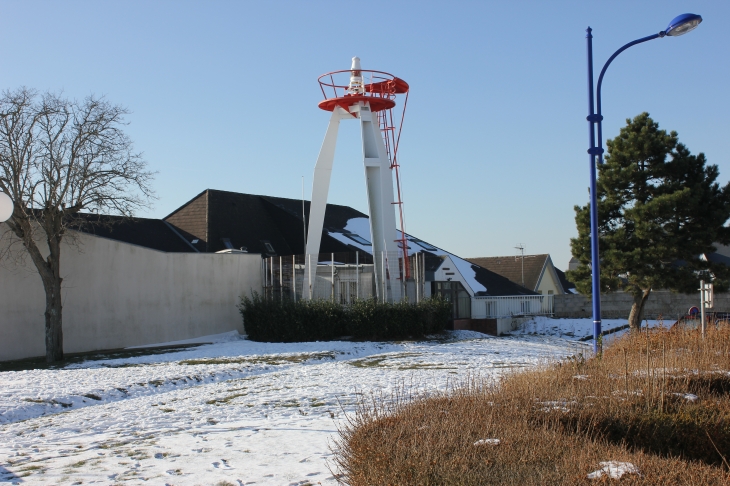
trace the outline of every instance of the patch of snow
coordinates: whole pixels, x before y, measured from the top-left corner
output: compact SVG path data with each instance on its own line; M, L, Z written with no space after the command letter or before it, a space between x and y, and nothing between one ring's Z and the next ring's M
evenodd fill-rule
M472 295L477 292L487 292L486 288L476 280L476 276L471 263L453 254L431 245L437 250L427 250L433 254L440 256L450 256L472 292ZM369 218L358 217L349 219L343 231L355 234L369 241L372 241ZM361 244L349 238L340 232L329 232L328 235L339 241L348 245L354 246L365 252L372 254L372 246ZM409 248L408 252L409 256L424 250L421 246L414 242L409 242ZM400 230L396 230L398 239L402 237ZM411 237L411 235L406 234L406 237Z
M641 475L638 468L631 463L625 462L608 461L599 463L602 468L587 475L587 479L599 479L605 475L613 479L620 479L625 474L632 474Z
M349 219L344 230L344 231L355 234L368 241L372 242L371 232L369 220L368 218L359 217ZM341 232L328 232L329 236L347 245L353 246L367 253L372 254L373 250L371 245L364 245L346 236Z
M592 319L570 318L553 318L542 316L536 316L523 323L519 329L510 333L514 336L536 335L541 336L553 336L576 341L588 339L589 344L592 340L593 328ZM628 325L627 319L602 319L602 330L605 333ZM603 336L603 346L609 345L619 337L626 333L629 329L623 329ZM647 325L651 328L671 325L665 321L649 320ZM647 321L642 321L643 329Z
M561 400L557 401L539 401L538 399L538 404L543 406L539 411L546 412L550 412L556 410L561 412L566 413L570 411L569 405L575 405L578 403L574 401Z
M673 395L682 397L683 398L689 402L695 402L700 398L696 395L689 393L673 393Z
M500 443L500 439L482 439L477 441L472 445L476 446L485 445L499 445Z

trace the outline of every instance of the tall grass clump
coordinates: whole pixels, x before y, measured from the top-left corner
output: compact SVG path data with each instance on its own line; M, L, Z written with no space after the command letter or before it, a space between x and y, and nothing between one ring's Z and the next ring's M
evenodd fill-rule
M630 334L619 339L599 357L586 360L578 356L530 370L512 373L495 380L473 378L442 393L415 398L365 402L342 429L334 451L341 482L352 485L388 484L411 485L463 485L512 484L531 485L594 484L613 479L588 479L588 474L601 468L601 461L629 462L638 468L639 474L625 474L621 479L621 484L730 484L730 328L711 329L704 340L697 331L663 330Z
M451 304L440 299L425 299L418 303L399 302L395 303L379 302L373 299L359 300L349 305L344 305L327 300L311 300L269 299L254 293L251 297L242 297L239 307L249 339L256 341L275 342L296 342L320 340L330 340L345 336L349 336L359 339L396 339L412 337L418 337L443 331L448 324L451 313Z

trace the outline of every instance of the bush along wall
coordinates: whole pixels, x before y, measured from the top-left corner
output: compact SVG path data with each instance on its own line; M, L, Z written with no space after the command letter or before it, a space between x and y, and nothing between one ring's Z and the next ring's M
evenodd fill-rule
M378 340L414 338L443 331L448 324L451 314L451 304L440 299L426 299L418 303L399 302L395 303L381 303L373 299L357 301L350 305L343 305L325 300L304 300L300 301L267 299L255 293L250 297L242 297L239 309L243 318L245 330L250 340L268 342L296 342L322 340L331 340L345 336L361 339Z

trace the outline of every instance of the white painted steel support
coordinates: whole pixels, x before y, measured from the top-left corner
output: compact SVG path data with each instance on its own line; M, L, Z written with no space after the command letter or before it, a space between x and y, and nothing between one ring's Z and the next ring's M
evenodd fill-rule
M383 296L383 301L397 301L401 299L401 286L393 281L401 277L398 262L398 247L395 241L397 237L392 172L389 160L379 125L377 113L370 112L369 104L364 103L350 108L351 112L358 113L360 118L364 166L367 188L373 255L375 259L376 283L384 283L384 288L375 293ZM378 262L378 258L385 260Z
M305 278L316 279L316 264L318 259L331 174L339 125L340 120L356 118L360 119L363 154L369 209L372 248L373 252L376 288L376 294L385 301L397 301L401 299L401 285L392 281L400 278L400 270L398 262L399 249L396 242L397 236L392 171L376 113L371 112L369 102L360 102L349 107L350 113L338 107L333 111L321 150L315 167L306 251L307 255L307 267L304 272ZM304 281L303 298L312 298L312 282Z
M291 281L292 283L291 287L292 291L292 298L293 302L296 302L296 256L292 254L292 274Z
M325 212L340 121L346 117L353 118L350 114L341 108L336 108L332 113L322 146L315 166L307 237L303 291L302 299L312 299L312 279L316 280L316 266L318 262Z

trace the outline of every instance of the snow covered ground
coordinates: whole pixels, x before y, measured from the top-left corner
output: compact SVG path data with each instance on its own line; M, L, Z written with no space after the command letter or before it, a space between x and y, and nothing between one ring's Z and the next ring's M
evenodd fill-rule
M593 328L593 319L555 319L547 317L535 317L521 326L518 330L511 333L514 337L539 336L551 336L569 340L576 340L584 342L589 340L592 346ZM626 319L602 319L603 344L608 346L617 338L628 332L628 323ZM646 326L653 328L661 326L668 327L672 325L674 321L647 320L642 322L642 329Z
M232 333L206 338L217 342L186 349L122 359L91 360L57 369L0 372L0 483L31 485L63 484L276 485L334 484L330 447L342 422L361 397L372 393L387 396L404 385L422 390L444 389L450 383L476 374L486 377L587 351L590 344L577 341L591 332L591 320L556 320L540 318L509 337L495 338L468 331L449 332L446 338L415 342L326 342L279 344L250 342Z

